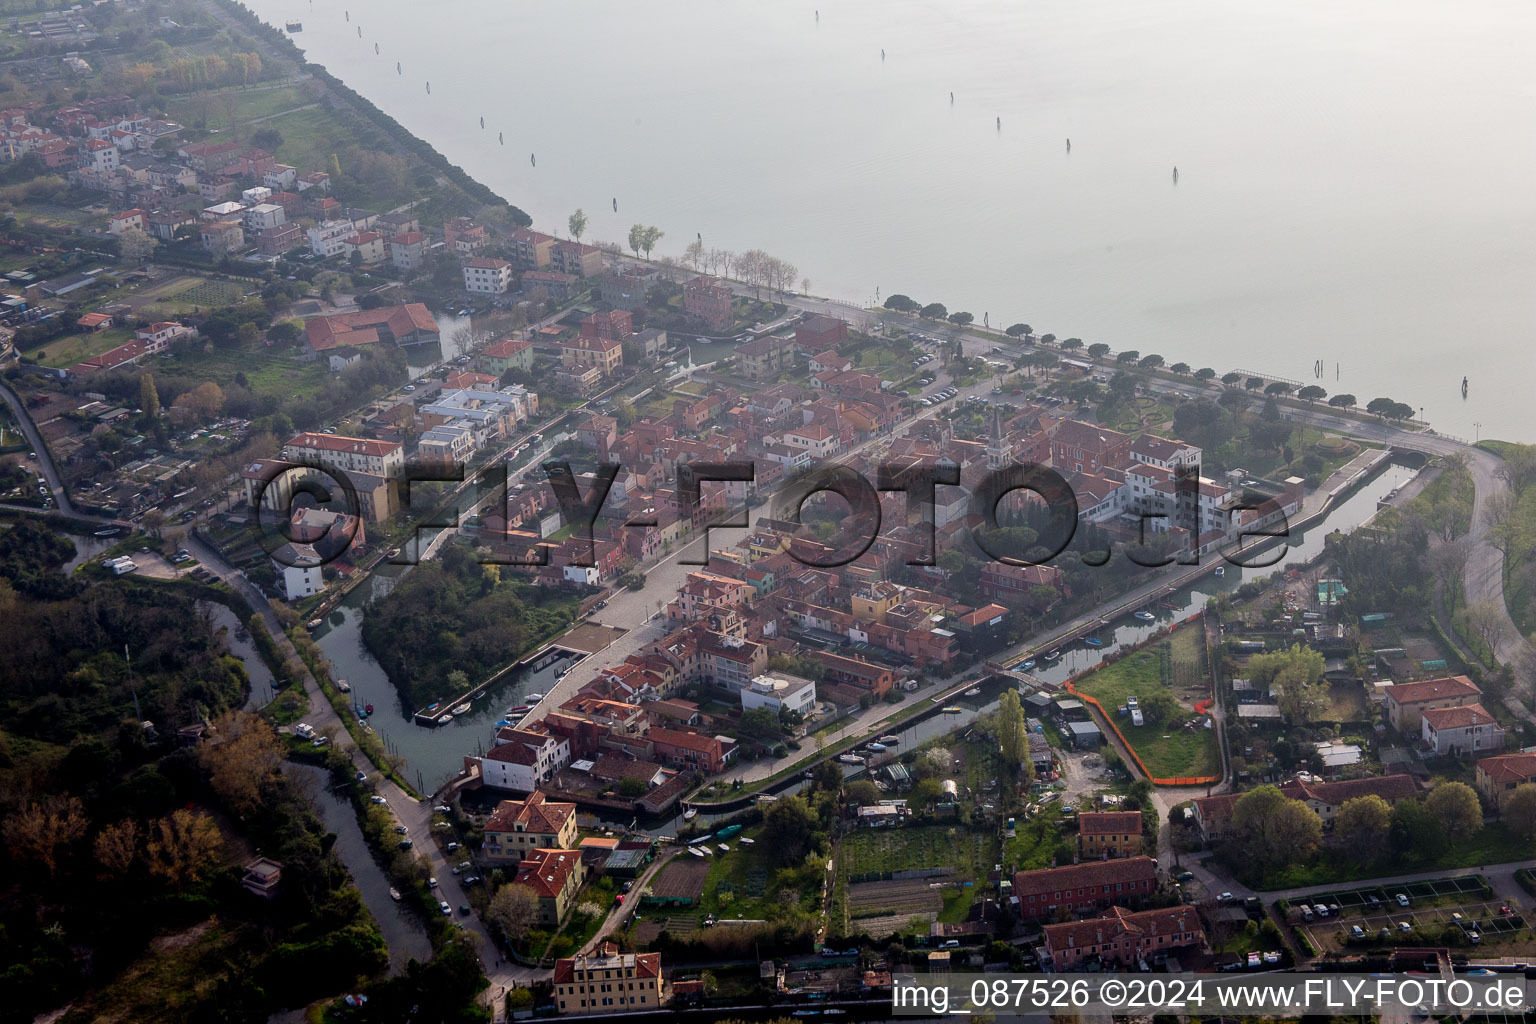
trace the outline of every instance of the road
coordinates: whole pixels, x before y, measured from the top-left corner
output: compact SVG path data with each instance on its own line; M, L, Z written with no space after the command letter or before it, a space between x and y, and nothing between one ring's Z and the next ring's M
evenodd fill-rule
M51 491L58 510L68 515L76 515L50 452L24 403L8 384L0 383L0 397L4 400L27 439L32 451L37 452L39 465Z
M591 953L605 937L622 928L625 922L632 917L639 906L641 896L651 879L671 860L685 851L680 847L666 847L634 882L624 903L615 905L609 912L603 923L578 952Z

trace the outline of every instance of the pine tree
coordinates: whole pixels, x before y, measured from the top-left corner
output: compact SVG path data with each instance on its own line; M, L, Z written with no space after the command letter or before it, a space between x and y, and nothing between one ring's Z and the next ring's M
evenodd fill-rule
M141 376L140 385L140 407L145 416L152 420L159 416L160 404L158 393L152 374L146 372Z

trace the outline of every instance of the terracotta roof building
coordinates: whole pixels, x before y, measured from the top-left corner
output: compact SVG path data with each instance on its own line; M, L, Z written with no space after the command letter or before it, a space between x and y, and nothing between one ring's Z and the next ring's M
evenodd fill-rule
M1143 819L1140 811L1113 811L1109 812L1084 812L1079 815L1078 847L1080 856L1087 858L1125 857L1140 853L1142 846Z
M1111 861L1092 861L1061 867L1019 872L1014 875L1014 896L1019 900L1019 917L1028 920L1056 918L1115 905L1136 905L1155 892L1157 884L1157 862L1150 856L1135 856Z
M555 1005L559 1013L581 1015L653 1010L660 1006L662 967L659 953L619 953L616 944L604 943L595 954L557 960L553 976Z
M1200 915L1191 905L1133 912L1115 906L1103 917L1043 926L1044 947L1050 955L1052 968L1057 971L1073 970L1089 960L1112 961L1128 967L1175 949L1204 946L1204 934Z
M549 801L542 792L535 792L524 800L503 800L497 806L484 828L484 852L488 860L500 863L520 861L534 849L574 849L576 838L576 806L572 803Z
M1324 782L1304 782L1293 780L1280 787L1281 793L1288 798L1302 800L1322 819L1325 828L1330 827L1339 807L1348 800L1367 795L1378 795L1390 805L1417 795L1417 788L1411 777L1404 773L1385 776ZM1193 804L1195 817L1204 841L1208 843L1227 838L1233 809L1243 794L1235 793L1194 799Z
M1480 759L1476 764L1475 779L1476 788L1486 801L1498 812L1502 812L1504 804L1510 794L1520 785L1536 784L1536 753L1523 753L1497 755Z
M400 346L439 341L439 326L425 305L418 303L402 304L308 319L304 324L310 352L319 352L342 345L372 344L385 339Z

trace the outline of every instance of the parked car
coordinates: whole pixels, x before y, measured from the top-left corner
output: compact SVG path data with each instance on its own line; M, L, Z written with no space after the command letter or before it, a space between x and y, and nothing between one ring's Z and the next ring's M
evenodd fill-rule
M1403 907L1407 907L1411 905L1411 900L1405 893L1398 893L1395 898L1398 904Z
M439 908L442 914L446 916L451 916L452 911L450 905L445 901L439 901Z
M1176 873L1173 877L1176 881L1185 882L1193 880L1195 877L1192 872L1187 870Z

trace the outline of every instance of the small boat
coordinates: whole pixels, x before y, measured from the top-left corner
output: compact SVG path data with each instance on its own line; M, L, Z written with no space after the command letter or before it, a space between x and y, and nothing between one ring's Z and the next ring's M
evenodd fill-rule
M740 833L742 829L742 825L731 825L720 829L719 831L715 833L715 837L722 840L730 839Z
M892 734L889 735L881 736L878 742L888 745L898 745L900 741L899 736Z
M1018 669L1022 671L1027 671L1033 669L1036 665L1036 661L1033 659L1028 659L1019 665Z
M122 531L117 527L109 527L95 532L94 535L99 538L104 538L118 535Z
M1144 610L1134 613L1135 618L1142 621L1153 621L1155 617L1152 613Z
M1060 648L1049 652L1044 655L1043 658L1046 662L1053 662L1060 659L1062 655Z
M500 132L498 134L498 140L501 145L504 145L504 133Z
M441 702L436 702L421 710L420 714L427 716L431 716L441 705Z
M725 843L719 843L717 849L722 853L729 853L730 849L729 845Z
M682 818L686 821L690 821L697 817L698 812L696 808L689 808L684 811Z
M1219 577L1223 577L1225 574L1225 569L1223 566L1219 566L1214 569L1213 575Z
M444 725L449 724L452 720L452 714L446 714L436 719L436 723L439 725Z
M456 716L462 715L468 713L471 709L471 705L469 702L465 702L451 709L451 715Z
M972 687L963 692L965 697L978 697L981 693L981 689L978 687Z
M514 714L525 713L532 710L532 705L516 705L508 709L508 714Z
M864 759L855 755L849 754L843 754L838 757L839 761L846 764L864 764Z
M534 693L525 694L525 699L535 704L545 698L545 694L536 692Z
M747 846L755 845L755 840L749 837L742 837L739 841L742 845Z
M485 124L485 120L482 115L480 118L480 126L483 131Z
M617 213L617 202L615 196L612 201L613 211Z
M867 744L866 749L871 752L878 753L883 752L887 749L886 746L878 742L872 742Z
M507 727L513 724L512 720L503 718L494 723L497 728Z
M713 852L709 846L705 845L701 845L690 848L692 852L704 857L709 857L713 855Z
M530 155L530 161L531 165L536 167L536 161L535 156L532 152Z
M707 855L704 851L697 847L692 847L687 850L690 854L701 859L705 858Z
M1092 647L1103 647L1103 640L1098 637L1089 637L1084 640L1085 644Z
M375 42L375 51L376 55L379 55L380 51L379 47L379 43Z
M389 894L392 900L399 902L402 900L402 894L395 888L391 887L389 890Z
M292 33L302 32L303 28L302 23L298 21L290 21L285 23L285 28L287 32Z
M397 61L397 75L403 75L403 69L401 63Z
M350 693L352 688L351 688L349 683L344 679L339 679L335 681L335 685L339 692Z
M426 92L430 95L430 81L426 82Z
M942 713L947 714L962 714L963 710L961 707L952 705L951 706L947 706L942 709Z

